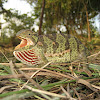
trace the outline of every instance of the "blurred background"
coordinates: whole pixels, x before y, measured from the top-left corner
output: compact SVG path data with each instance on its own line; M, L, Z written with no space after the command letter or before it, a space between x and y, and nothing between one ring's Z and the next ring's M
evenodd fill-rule
M13 55L13 51L15 46L21 41L16 38L16 34L19 30L24 29L30 29L34 32L40 35L41 34L60 33L71 34L75 36L81 40L85 46L89 49L92 54L97 52L100 51L100 4L100 0L0 0L0 63L3 62L7 62L7 61L3 55L3 53L10 59L12 59Z

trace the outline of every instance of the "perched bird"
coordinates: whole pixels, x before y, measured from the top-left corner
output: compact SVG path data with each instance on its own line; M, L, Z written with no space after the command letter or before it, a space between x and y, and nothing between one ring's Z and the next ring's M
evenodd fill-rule
M15 47L15 49L13 53L16 58L23 63L28 65L31 66L42 64L44 63L44 64L48 62L49 61L53 61L51 62L57 63L70 62L74 61L78 59L78 60L82 60L86 62L87 62L87 57L89 54L89 52L87 48L75 37L69 34L59 33L43 35L39 35L35 33L30 30L26 29L28 30L22 30L18 32L16 36L20 39L21 39L21 43ZM84 70L87 70L88 75L90 76L91 72L88 70L87 65L85 65Z

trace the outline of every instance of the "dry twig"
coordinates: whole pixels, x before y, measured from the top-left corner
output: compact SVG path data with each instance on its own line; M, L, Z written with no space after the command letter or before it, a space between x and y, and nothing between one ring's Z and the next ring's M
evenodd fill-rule
M10 88L15 86L17 85L12 85L8 86L5 86L1 88L0 89L0 93L2 93L5 89Z
M24 86L24 87L34 92L40 93L41 94L45 94L51 96L55 96L61 98L66 98L66 96L61 95L54 93L52 93L50 92L37 89L35 89L27 85Z
M63 77L69 78L70 79L74 79L71 75L67 75L60 73L52 71L46 69L36 68L20 68L20 70L39 70L43 71L48 72L48 75L50 73L55 76L56 75Z
M42 70L38 70L29 78L31 78L41 71ZM51 62L48 62L47 64L40 68L42 69L48 66ZM24 86L30 81L28 80L21 88L20 90L24 88Z
M21 74L23 74L30 82L34 84L34 87L35 85L38 89L43 90L44 90L41 86L32 79L22 71L20 69Z
M76 99L71 97L69 93L61 86L62 91L66 94L66 98L70 100L78 100Z

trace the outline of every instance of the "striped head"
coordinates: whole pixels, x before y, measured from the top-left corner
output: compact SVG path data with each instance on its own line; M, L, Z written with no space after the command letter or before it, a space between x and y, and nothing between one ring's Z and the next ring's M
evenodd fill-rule
M18 32L16 36L20 39L21 39L21 40L20 44L16 46L14 52L13 53L16 58L23 63L31 66L37 65L39 62L38 56L36 54L34 49L33 48L37 42L38 39L36 34L35 34L30 30L22 30Z

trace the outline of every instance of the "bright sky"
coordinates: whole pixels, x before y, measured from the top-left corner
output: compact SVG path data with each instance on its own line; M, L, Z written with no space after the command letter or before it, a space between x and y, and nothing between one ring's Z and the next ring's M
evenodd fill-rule
M31 7L30 6L26 1L22 0L8 0L8 2L4 4L4 8L9 9L11 8L14 9L21 11L22 14L25 13L32 11Z
M99 21L100 17L100 14L96 16L95 19L95 26L97 26L100 31L100 19Z
M9 9L11 8L14 9L18 10L22 13L20 14L26 13L32 11L31 7L30 6L26 1L22 0L8 0L8 2L4 4L4 8ZM99 19L100 15L95 18L95 22L94 25L98 27L99 30L100 26L100 23L98 19Z
M4 4L4 8L8 9L13 8L11 9L16 9L17 10L22 14L32 11L32 10L29 4L23 0L8 0L8 2ZM0 17L1 23L5 23L5 20L3 20L3 15L0 15ZM6 24L2 25L5 26L5 25Z
M22 14L26 14L24 13L31 12L33 10L30 5L30 3L29 5L26 1L22 0L8 0L8 2L4 4L4 8L9 9L11 9L9 8L17 10ZM36 32L38 30L38 26L34 25L35 29ZM3 17L4 16L1 16L2 22L4 22ZM4 24L4 26L5 26L5 25Z

